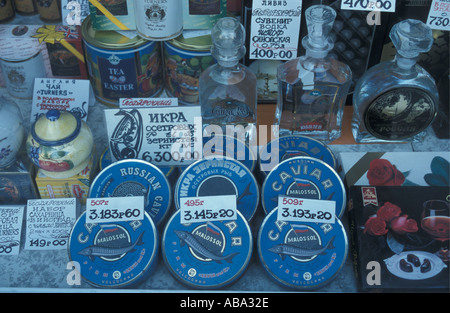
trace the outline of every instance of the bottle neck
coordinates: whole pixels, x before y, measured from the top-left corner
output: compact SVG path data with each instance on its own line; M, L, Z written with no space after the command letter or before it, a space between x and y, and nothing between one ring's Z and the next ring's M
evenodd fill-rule
M415 65L417 62L418 57L405 57L398 53L397 53L395 58L395 62L399 69L406 72L408 71L412 71L412 69Z

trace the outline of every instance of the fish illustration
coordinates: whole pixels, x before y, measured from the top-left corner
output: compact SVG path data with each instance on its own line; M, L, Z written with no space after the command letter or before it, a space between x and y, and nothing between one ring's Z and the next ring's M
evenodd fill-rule
M237 203L239 203L245 196L252 195L252 192L251 194L250 189L251 183L249 183L246 187L242 193L237 199Z
M274 253L279 254L283 261L286 257L286 255L296 257L302 257L306 258L316 256L314 255L326 254L326 250L335 248L333 244L335 237L332 237L326 245L318 249L312 249L302 248L298 246L287 244L279 244L272 247L268 249L270 251Z
M218 255L210 251L205 247L196 239L195 239L193 235L186 231L174 230L175 234L177 235L180 240L180 246L183 247L185 243L192 249L196 252L207 258L211 259L218 263L222 263L221 261L225 260L229 263L232 263L232 258L239 254L238 251L225 256Z
M110 145L112 154L119 160L125 158L136 158L139 154L142 144L143 129L142 122L142 118L138 110L133 109L132 111L121 110L114 115L122 115L123 117L116 126L110 138Z
M105 257L109 258L116 257L129 252L134 252L136 246L144 245L142 239L144 232L139 235L139 236L135 243L133 244L121 247L110 247L98 245L92 245L83 249L77 253L80 255L88 256L91 261L94 261L95 257Z

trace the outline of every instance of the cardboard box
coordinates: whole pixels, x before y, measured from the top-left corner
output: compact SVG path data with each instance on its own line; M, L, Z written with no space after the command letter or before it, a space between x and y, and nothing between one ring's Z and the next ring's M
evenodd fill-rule
M96 0L89 0L89 4L90 16L92 23L93 29L98 30L136 30L135 16L134 1L132 0L121 1L117 1L117 3L107 4L103 4Z
M85 205L91 183L94 178L96 173L97 163L94 153L87 167L80 173L69 178L63 179L57 179L46 176L39 168L36 177L36 184L42 199L63 198L77 198L83 206Z
M15 25L5 24L0 26L0 58L8 60L21 60L26 59L40 51L43 59L47 78L61 78L84 79L88 79L84 56L80 26L44 25ZM4 77L0 72L0 85L4 85Z
M444 152L343 152L339 154L339 158L342 169L340 173L342 179L347 187L354 185L370 185L374 186L391 185L398 185L405 186L409 185L430 186L449 186L449 172L450 152Z
M360 288L365 291L449 291L449 266L448 259L440 257L438 253L441 249L441 245L446 243L435 239L424 230L424 213L426 201L437 200L447 208L447 215L441 222L443 226L441 230L443 236L448 236L449 219L448 214L448 204L449 187L411 186L383 186L379 187L367 186L352 186L349 190L349 223L351 243L353 251L355 274ZM448 247L446 252L441 252L441 256L448 255ZM444 228L445 224L447 228L446 234Z

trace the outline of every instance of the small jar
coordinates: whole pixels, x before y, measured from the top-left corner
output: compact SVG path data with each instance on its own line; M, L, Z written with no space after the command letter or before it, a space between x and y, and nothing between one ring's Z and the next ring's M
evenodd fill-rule
M0 23L8 22L8 21L12 20L15 16L15 11L11 1L13 0L6 0L4 1L0 1Z
M61 21L62 17L61 16L61 0L37 0L37 6L41 21L53 23L51 22L57 22Z
M0 168L4 168L9 166L15 162L18 153L25 139L25 129L23 125L23 119L19 108L15 103L0 95Z
M30 15L34 15L38 13L37 8L36 0L14 0L15 8L16 12L20 14L21 15L25 15L29 16Z
M28 155L35 165L39 167L45 175L54 178L65 179L73 176L79 173L88 165L93 149L93 137L89 126L77 116L68 111L60 111L52 109L38 119L32 126L26 142L26 146Z

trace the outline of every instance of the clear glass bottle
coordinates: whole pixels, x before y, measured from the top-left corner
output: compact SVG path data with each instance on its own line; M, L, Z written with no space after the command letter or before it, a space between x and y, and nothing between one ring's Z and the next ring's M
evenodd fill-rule
M439 95L435 82L431 75L416 63L420 53L429 51L433 42L432 30L422 22L417 20L409 19L396 24L391 28L390 37L397 51L395 59L381 63L369 69L357 83L353 96L353 103L354 111L352 121L352 132L356 142L360 143L412 141L419 141L423 139L425 130L432 122L437 112Z
M211 33L212 43L211 52L217 63L209 67L200 74L199 81L199 93L203 124L204 134L210 135L210 131L215 130L211 126L216 125L220 127L224 135L226 135L226 125L235 126L231 129L241 130L238 134L241 139L252 140L256 139L257 106L256 76L246 67L238 62L245 53L245 31L243 27L236 18L230 17L220 18L213 28ZM243 127L234 127L238 125Z
M308 35L302 39L302 44L306 51L305 55L286 62L278 67L278 97L275 124L279 125L280 136L291 134L305 135L327 143L339 138L341 134L343 111L348 91L351 85L352 73L349 66L329 56L329 52L333 49L334 43L329 35L337 14L333 8L323 5L315 5L308 8L305 12L306 23L308 28Z

